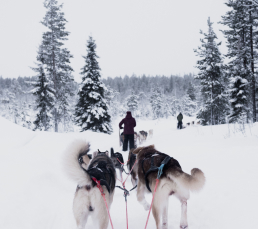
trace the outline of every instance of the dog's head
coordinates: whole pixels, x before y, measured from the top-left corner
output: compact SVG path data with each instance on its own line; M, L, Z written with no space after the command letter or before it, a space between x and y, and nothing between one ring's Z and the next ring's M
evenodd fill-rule
M114 153L114 149L112 147L111 149L111 159L113 163L116 168L121 168L122 164L120 163L124 163L123 157L121 153L118 152Z
M92 159L98 155L103 154L107 155L109 158L109 152L107 150L104 152L99 151L99 148L98 151L93 152Z

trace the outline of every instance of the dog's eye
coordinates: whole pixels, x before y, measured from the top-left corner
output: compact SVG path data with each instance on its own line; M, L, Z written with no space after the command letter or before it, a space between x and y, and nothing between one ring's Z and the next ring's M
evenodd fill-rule
M83 158L81 157L78 159L80 164L84 163L83 162Z

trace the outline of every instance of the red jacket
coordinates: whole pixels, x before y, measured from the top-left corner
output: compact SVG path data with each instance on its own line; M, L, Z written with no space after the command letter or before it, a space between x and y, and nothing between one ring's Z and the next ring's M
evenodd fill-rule
M134 127L136 126L136 122L134 118L132 116L130 111L128 111L126 116L119 124L119 128L122 129L122 124L124 124L124 134L134 134Z

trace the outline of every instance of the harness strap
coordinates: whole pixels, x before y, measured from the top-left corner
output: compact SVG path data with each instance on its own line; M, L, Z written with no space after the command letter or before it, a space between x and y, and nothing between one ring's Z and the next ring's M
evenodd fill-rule
M150 214L152 208L153 202L155 195L156 191L159 181L159 179L156 179L156 182L154 191L152 200L148 215L145 227L145 229L147 228L147 226Z
M93 179L94 181L97 185L97 186L99 189L104 200L106 207L109 217L112 228L113 229L114 229L110 214L107 203L105 198L105 194L101 186L101 181L99 181L94 177L92 177L92 181Z
M158 171L158 174L157 179L159 179L163 172L163 169L166 164L171 160L169 159L173 159L169 156L166 156L159 167L155 166L154 165L154 157L151 157L151 168L146 172L145 176L145 180L147 189L151 192L151 190L149 186L149 182L148 177L150 173ZM144 160L146 159L150 159L148 158L144 158L143 162L142 160L142 165L143 173L145 173L143 166Z
M137 186L136 184L131 190L128 191L130 191L134 190Z

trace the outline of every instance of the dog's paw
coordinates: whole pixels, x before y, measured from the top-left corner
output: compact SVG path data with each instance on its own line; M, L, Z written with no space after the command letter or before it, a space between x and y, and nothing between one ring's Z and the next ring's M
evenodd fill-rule
M180 225L180 229L188 229L188 225Z

